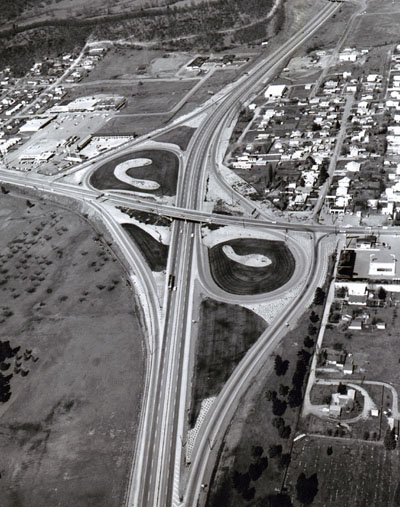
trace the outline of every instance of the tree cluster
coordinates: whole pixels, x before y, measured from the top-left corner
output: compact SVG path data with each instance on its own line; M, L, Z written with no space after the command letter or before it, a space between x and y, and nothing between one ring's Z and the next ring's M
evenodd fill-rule
M253 446L251 453L253 459L248 468L247 472L241 473L236 470L234 471L232 479L234 489L242 496L244 500L248 501L253 499L256 491L254 485L251 485L251 482L256 482L261 476L268 466L268 457L263 455L264 451L261 446Z
M288 398L289 405L292 409L301 405L302 401L303 393L302 395L304 381L306 376L309 363L311 356L309 352L304 349L298 352L298 359L296 365L296 369L293 375L292 380L292 387L289 393Z

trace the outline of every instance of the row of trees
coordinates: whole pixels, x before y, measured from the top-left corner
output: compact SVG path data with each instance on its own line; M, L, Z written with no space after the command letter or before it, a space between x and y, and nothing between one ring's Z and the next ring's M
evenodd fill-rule
M254 498L256 490L254 485L250 483L256 482L262 475L268 466L268 457L263 455L265 450L260 446L253 446L251 451L252 461L249 466L248 469L245 473L241 473L236 470L234 471L232 479L234 489L242 496L244 500L248 501Z

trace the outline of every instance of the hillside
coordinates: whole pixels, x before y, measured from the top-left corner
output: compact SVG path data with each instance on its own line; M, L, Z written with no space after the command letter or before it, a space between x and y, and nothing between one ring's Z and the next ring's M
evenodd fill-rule
M137 44L156 47L161 45L165 49L193 50L210 49L217 50L268 39L276 35L286 26L291 28L297 25L297 10L300 14L300 25L313 8L321 4L321 0L225 0L206 1L170 0L132 1L89 0L83 3L76 0L47 0L40 2L36 0L16 0L10 10L5 9L9 19L0 28L1 47L0 54L0 67L12 66L18 76L23 74L36 60L59 53L79 50L89 37L100 39L119 39L128 37ZM284 23L287 16L291 23Z

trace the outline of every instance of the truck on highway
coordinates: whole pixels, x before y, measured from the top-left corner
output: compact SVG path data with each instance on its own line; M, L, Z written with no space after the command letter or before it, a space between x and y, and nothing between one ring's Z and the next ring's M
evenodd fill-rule
M170 273L168 280L168 290L170 291L174 290L175 284L175 276L171 274Z

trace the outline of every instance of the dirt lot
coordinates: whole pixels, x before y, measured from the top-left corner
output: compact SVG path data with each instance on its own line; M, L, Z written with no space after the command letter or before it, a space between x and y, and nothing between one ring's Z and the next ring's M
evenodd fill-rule
M209 250L209 256L211 272L215 283L224 290L230 293L243 295L258 294L270 292L282 286L289 281L294 271L295 265L295 260L291 252L283 242L247 238L233 240L219 244ZM225 245L231 246L236 254L243 256L251 254L258 254L266 257L272 262L265 267L252 267L232 260L222 251Z
M137 245L143 256L149 264L151 270L156 271L161 271L166 269L168 257L168 246L163 244L156 240L149 234L139 227L132 224L123 224L123 226L127 231Z
M372 506L389 507L394 505L393 500L399 481L399 451L385 451L383 444L341 440L328 438L307 438L296 443L292 454L292 461L289 468L286 484L290 492L295 492L295 484L300 473L304 472L308 478L312 473L317 473L319 490L312 504L316 507L340 507L344 506L359 507ZM327 451L328 447L333 451L330 455ZM295 507L299 506L299 502L294 502Z
M0 407L0 433L1 507L43 507L90 507L118 507L122 504L138 423L144 367L143 340L141 321L130 290L126 287L124 272L102 237L75 214L44 201L9 196L0 195L1 232L0 239L2 338L10 340L12 347L21 346L18 356L10 360L6 375L11 374L11 399Z
M129 190L137 191L151 195L162 196L166 195L169 196L175 195L179 168L179 161L175 154L171 152L162 150L142 150L118 157L104 164L93 173L90 179L90 183L96 188L100 190L110 189ZM138 158L146 158L151 159L153 163L146 166L128 169L127 174L133 178L144 179L150 179L158 183L161 186L155 190L150 190L138 188L121 181L114 176L114 170L117 165L126 161L135 159Z

